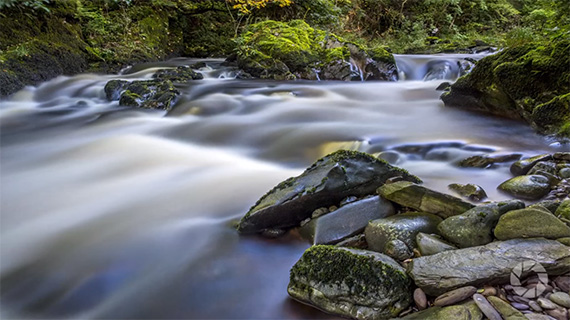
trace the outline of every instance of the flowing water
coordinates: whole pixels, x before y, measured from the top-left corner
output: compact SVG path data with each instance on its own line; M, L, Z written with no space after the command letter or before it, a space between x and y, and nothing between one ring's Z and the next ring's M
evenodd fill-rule
M461 158L482 153L520 153L526 155L565 149L542 138L520 123L443 107L435 90L444 78L453 79L460 71L456 67L460 57L438 58L422 56L397 56L403 78L420 81L378 82L285 82L234 80L232 70L220 67L221 60L207 60L208 67L200 70L207 78L178 86L183 96L172 112L126 109L104 99L103 87L109 79L149 79L157 69L194 63L187 58L136 66L123 74L113 76L88 74L54 79L35 88L29 87L0 103L1 139L1 226L1 317L6 318L229 318L238 319L327 318L331 317L287 299L288 271L309 245L291 236L275 240L238 236L232 226L264 192L284 179L299 174L316 159L339 148L371 152L422 177L426 186L445 192L449 183L476 183L484 187L491 199L505 199L494 188L509 177L507 165L489 169L460 169L452 164ZM436 81L422 81L430 74L430 62L438 68Z

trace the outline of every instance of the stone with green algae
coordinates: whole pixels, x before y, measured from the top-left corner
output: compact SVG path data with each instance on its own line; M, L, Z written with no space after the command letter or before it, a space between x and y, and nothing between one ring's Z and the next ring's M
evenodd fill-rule
M536 208L530 208L511 211L501 216L495 228L494 233L495 237L500 240L505 240L519 238L528 238L543 237L549 239L556 239L566 237L570 237L570 228L549 211L545 208L540 209Z

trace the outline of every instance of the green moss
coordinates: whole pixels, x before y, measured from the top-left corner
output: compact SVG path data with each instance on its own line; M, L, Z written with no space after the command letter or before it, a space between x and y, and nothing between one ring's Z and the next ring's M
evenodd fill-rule
M380 47L376 47L368 51L369 56L376 61L395 64L395 59L393 55L384 48Z

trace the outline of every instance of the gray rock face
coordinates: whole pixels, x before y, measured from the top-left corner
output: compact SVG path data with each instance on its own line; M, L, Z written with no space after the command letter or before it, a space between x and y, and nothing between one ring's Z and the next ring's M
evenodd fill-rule
M524 203L519 201L510 201L512 202L486 204L473 208L462 214L448 218L438 225L438 232L447 240L461 248L478 246L487 244L493 241L493 229L501 217L506 211L511 210L524 208Z
M396 316L411 304L411 282L404 269L392 259L386 256L375 252L331 246L318 245L309 248L291 270L288 292L290 296L297 300L333 314L356 319L385 319Z
M428 295L438 295L457 288L469 285L478 286L485 284L495 284L508 282L513 268L523 261L532 261L540 263L546 270L550 276L560 275L570 270L570 248L552 240L540 239L515 239L510 241L495 242L482 246L443 252L433 255L413 259L408 268L408 272L415 282L417 286L423 289Z
M364 230L369 221L389 216L395 214L395 209L392 203L378 196L374 196L359 201L347 204L332 212L313 219L299 229L300 234L307 239L313 244L333 244L358 233Z
M422 212L432 213L444 218L460 214L474 207L474 205L452 196L434 191L407 181L401 181L384 185L378 189L378 193L385 198L403 206L409 207Z
M527 238L542 237L550 239L556 239L570 236L570 228L557 218L545 208L536 207L511 211L501 216L494 231L495 237L500 240L505 240L519 238Z
M399 240L406 244L411 249L416 248L415 236L420 232L427 233L437 233L437 225L441 222L441 218L432 214L427 213L409 212L371 221L365 228L365 236L370 250L381 252L386 252L386 245L393 240Z
M544 155L539 155L529 158L517 161L512 164L510 168L511 173L516 176L522 175L526 175L531 168L537 163L540 161L543 161L552 159L552 156L549 154L542 154Z
M422 256L432 255L441 252L449 250L455 250L458 248L449 244L434 236L420 232L417 234L416 239L417 246Z
M260 199L241 220L237 228L240 233L258 233L269 228L288 228L296 226L302 221L309 217L315 209L335 205L348 196L363 196L371 194L389 178L400 176L405 180L420 182L418 178L399 168L392 166L365 153L341 150L331 154L319 160L299 176L291 178L279 184Z
M537 200L547 195L551 188L550 183L548 178L541 175L525 175L516 177L515 177L506 181L499 185L498 189L517 198L531 200Z

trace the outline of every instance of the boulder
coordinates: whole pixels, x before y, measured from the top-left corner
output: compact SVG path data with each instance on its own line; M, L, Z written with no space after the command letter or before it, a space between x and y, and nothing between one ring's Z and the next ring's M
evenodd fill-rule
M505 240L519 238L527 238L542 237L550 239L554 239L566 237L570 237L570 228L557 218L549 211L544 208L542 209L536 208L530 208L511 211L501 216L495 228L494 233L495 237L500 240Z
M291 270L288 291L289 295L298 301L311 305L331 314L357 319L385 319L396 316L411 304L412 297L411 282L404 269L395 261L389 257L375 252L331 246L318 245L309 248Z
M551 189L550 182L548 178L541 175L525 175L512 178L504 182L498 186L498 189L517 198L529 200L536 200L546 196Z
M400 181L393 183L384 185L378 189L378 193L385 198L400 205L424 212L435 214L445 219L451 216L460 214L474 207L473 205L453 196L437 192L416 184L406 181Z
M570 199L568 198L564 200L563 200L558 207L555 212L555 215L558 217L563 218L567 220L570 220Z
M163 80L168 80L172 82L186 82L192 80L200 80L204 78L202 74L195 71L191 68L186 66L180 66L174 69L162 69L157 71L152 77ZM200 65L196 65L193 67L197 67Z
M425 310L411 314L399 319L406 320L479 320L483 319L483 314L474 302L467 303L445 307L431 307Z
M495 242L482 246L456 250L446 251L436 254L413 259L408 268L408 272L418 287L422 288L426 294L436 296L457 288L470 285L478 287L484 285L490 285L508 283L512 269L523 261L531 261L539 263L546 269L549 276L564 274L570 269L570 248L556 241L544 239L515 239L506 241Z
M389 242L394 240L398 240L404 243L411 250L416 248L416 236L419 232L428 233L433 233L437 232L437 226L442 220L437 216L429 213L409 212L375 220L369 222L365 229L365 236L370 250L386 253L386 247Z
M481 186L473 184L458 184L454 183L454 184L447 185L449 189L466 198L472 201L476 201L477 202L487 198L487 194Z
M520 160L513 163L510 168L511 173L516 176L522 175L526 175L531 168L537 163L541 161L545 161L550 160L552 159L552 155L548 154L541 154L543 155L539 155L532 157Z
M511 201L507 202L486 204L471 209L462 214L448 218L438 225L438 232L447 240L461 248L478 246L487 244L493 241L493 229L503 214L511 210L521 209L525 207L524 203L520 201Z
M570 137L570 110L569 105L570 93L570 71L567 67L570 63L570 55L567 54L570 49L570 40L563 37L547 44L527 44L506 49L496 54L488 56L478 61L473 71L467 75L458 79L451 87L451 91L444 93L441 97L446 106L462 108L526 121L541 133Z
M522 155L520 154L506 154L504 155L476 155L462 160L457 163L458 167L473 168L489 168L498 163L502 163L515 161L520 159Z
M262 197L258 201L240 221L237 228L240 233L261 233L264 229L281 228L290 228L299 225L301 221L309 218L315 209L335 205L348 196L355 196L360 197L371 194L388 179L398 176L405 180L420 182L418 178L399 168L392 166L385 162L365 153L341 150L328 155L317 161L300 175L286 180L275 187Z
M134 81L130 82L119 80L112 80L107 83L104 89L106 95L109 100L119 100L119 105L133 107L150 109L169 110L173 107L177 100L180 93L169 80L157 80Z
M389 216L395 214L395 209L392 203L378 196L371 197L347 204L332 212L313 219L308 223L302 226L299 231L302 236L313 244L333 244L338 242L363 231L369 221Z
M438 237L420 232L417 234L416 239L417 246L419 251L422 256L432 255L443 251L452 250L456 250L456 247L443 241Z

